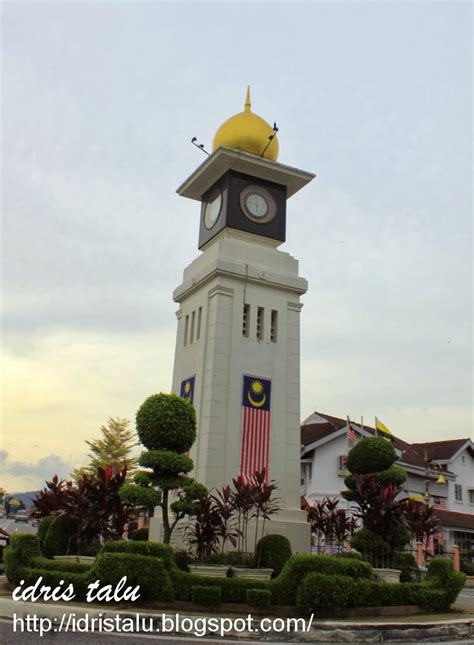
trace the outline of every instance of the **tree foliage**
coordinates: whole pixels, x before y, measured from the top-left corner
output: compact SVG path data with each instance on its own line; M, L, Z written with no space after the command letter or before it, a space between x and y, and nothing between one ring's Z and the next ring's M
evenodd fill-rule
M133 450L138 444L136 433L130 427L130 421L126 419L109 417L106 425L102 425L99 430L101 434L100 438L85 440L89 448L89 455L90 461L88 465L74 470L72 474L73 479L77 482L82 479L83 475L97 475L99 467L104 469L109 465L114 473L120 473L126 465L128 478L133 477L138 465L138 458L133 456Z

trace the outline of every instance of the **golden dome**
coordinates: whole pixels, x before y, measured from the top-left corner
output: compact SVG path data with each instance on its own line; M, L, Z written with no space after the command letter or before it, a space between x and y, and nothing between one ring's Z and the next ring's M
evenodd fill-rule
M220 126L215 135L213 140L212 149L214 151L221 146L242 150L261 157L275 161L278 157L279 147L278 140L272 127L263 119L257 115L251 112L250 91L248 86L244 110L228 119Z

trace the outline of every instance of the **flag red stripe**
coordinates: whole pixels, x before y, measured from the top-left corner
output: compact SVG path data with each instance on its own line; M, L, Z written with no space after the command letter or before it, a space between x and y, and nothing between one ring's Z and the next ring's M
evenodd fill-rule
M251 476L256 472L265 468L268 479L269 459L270 417L269 411L257 410L243 405L242 428L241 463L240 473L246 479Z

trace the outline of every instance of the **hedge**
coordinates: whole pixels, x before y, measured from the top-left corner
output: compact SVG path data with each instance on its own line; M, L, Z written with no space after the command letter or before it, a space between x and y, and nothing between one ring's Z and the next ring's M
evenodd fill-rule
M319 573L311 573L305 576L298 588L296 599L296 605L299 612L306 615L317 612L321 610L337 610L349 606L350 600L353 596L353 590L355 583L354 579L348 576L336 575L331 575Z
M313 572L331 575L339 575L357 578L370 578L373 569L369 563L355 559L343 558L327 555L294 555L288 560L279 576L273 581L272 590L272 604L294 605L296 601L296 597L298 586L306 575Z
M47 569L53 571L61 571L69 573L86 573L92 569L94 562L88 563L73 561L53 560L41 556L34 558L31 562L31 566L35 568Z
M24 570L30 564L33 559L41 556L39 542L36 536L31 534L26 534L16 533L11 536L10 545L4 551L4 563L5 573L10 583L16 586L24 576Z
M455 600L465 582L465 575L454 571L451 559L438 557L431 560L425 583L395 583L375 582L370 579L372 570L368 563L354 559L323 555L294 555L287 561L280 575L275 580L261 580L242 578L212 578L183 572L177 568L171 546L152 542L112 541L106 543L93 565L47 559L42 556L36 535L16 533L12 536L11 545L5 549L5 571L10 583L16 586L22 579L28 584L34 584L41 575L44 585L55 587L64 579L64 587L73 582L77 599L84 599L88 584L98 579L104 584L116 585L125 574L129 585L140 585L141 599L166 601L199 599L199 604L204 604L201 588L206 588L207 597L220 598L225 602L264 606L272 600L272 604L296 605L303 613L315 610L330 611L343 607L367 606L416 605L431 611L446 611Z
M134 541L122 540L112 541L105 542L99 554L108 553L126 553L156 557L162 559L167 570L173 569L177 568L174 558L173 548L169 545L165 544L147 541Z
M170 572L175 592L175 596L176 600L188 601L192 599L192 591L195 586L218 587L222 588L222 601L224 602L245 604L247 590L252 589L260 589L271 590L271 580L260 580L234 577L228 578L208 577L195 574L186 573L177 569Z
M247 590L246 595L246 601L249 606L256 608L260 608L265 609L270 607L271 603L271 591L264 589L257 589L253 588Z
M279 575L287 561L292 555L291 545L289 541L285 536L276 534L270 534L261 538L257 544L256 553L256 559L260 566L273 569L272 579Z
M217 586L196 586L198 585L192 587L192 602L197 605L208 607L215 607L221 604L222 598L222 591L221 587Z
M140 600L153 600L170 601L174 600L173 588L169 574L162 559L153 556L130 553L119 553L106 552L99 555L91 572L92 577L100 580L102 586L106 584L117 585L123 576L127 576L127 586L133 586L140 585Z

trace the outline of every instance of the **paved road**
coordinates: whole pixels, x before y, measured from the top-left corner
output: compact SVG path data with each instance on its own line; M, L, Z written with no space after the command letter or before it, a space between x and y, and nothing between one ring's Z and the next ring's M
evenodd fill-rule
M0 526L11 534L16 533L14 532L31 533L36 534L37 530L37 526L32 526L32 522L17 522L13 519L2 518L0 521Z
M264 643L268 645L295 645L296 641L289 643L281 641L240 641L225 639L194 638L176 637L171 638L154 635L140 635L130 636L130 634L99 634L95 633L79 634L62 634L46 635L41 638L38 634L13 633L11 622L0 618L0 642L4 645L39 645L51 643L57 645L65 641L74 645L111 645L115 642L121 645L145 645L144 640L151 640L162 645L184 645L188 644L195 645L234 645L238 643L245 643L245 645L260 645ZM474 645L474 639L459 641L443 641L443 645ZM419 641L398 641L398 645L408 645ZM318 643L318 645L331 645L328 643Z
M464 605L473 606L474 608L474 589L463 589L459 595L457 599L456 603Z

